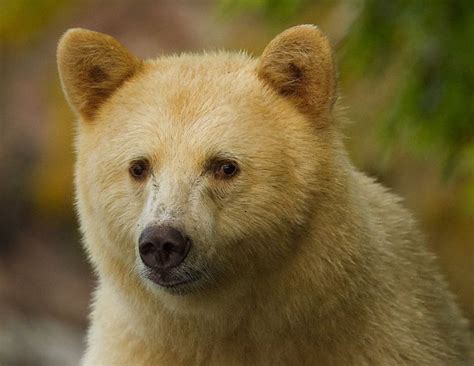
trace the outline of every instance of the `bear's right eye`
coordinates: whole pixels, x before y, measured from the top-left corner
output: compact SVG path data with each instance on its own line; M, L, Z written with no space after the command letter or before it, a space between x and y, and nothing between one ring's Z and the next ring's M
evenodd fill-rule
M233 161L227 160L222 161L218 162L214 165L216 165L214 169L215 178L218 179L222 180L229 179L236 175L239 171L237 163Z
M144 159L133 161L129 169L129 172L133 179L140 181L146 178L149 172L149 162Z

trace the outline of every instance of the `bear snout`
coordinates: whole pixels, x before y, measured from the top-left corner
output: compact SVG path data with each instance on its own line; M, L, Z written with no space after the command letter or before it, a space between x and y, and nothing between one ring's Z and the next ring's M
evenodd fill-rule
M191 239L178 230L168 225L154 225L146 227L141 234L138 242L140 257L145 266L152 270L163 274L172 268L176 267L182 263L186 257L192 244Z

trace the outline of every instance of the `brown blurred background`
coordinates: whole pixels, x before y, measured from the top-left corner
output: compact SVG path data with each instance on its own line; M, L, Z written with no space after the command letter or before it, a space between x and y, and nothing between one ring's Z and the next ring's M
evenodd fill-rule
M416 2L397 0L362 1L249 0L185 1L157 0L114 1L62 0L3 0L0 4L1 77L0 104L0 365L77 365L83 348L89 301L94 280L81 247L73 205L72 171L74 158L72 145L74 118L63 99L55 64L55 49L59 36L70 27L82 27L111 34L138 55L145 58L167 53L219 48L244 49L257 56L272 37L290 25L305 23L318 24L329 36L335 48L340 68L340 88L347 116L353 122L346 127L347 144L355 164L405 198L405 205L414 211L467 317L474 321L474 146L473 67L474 11L470 1Z

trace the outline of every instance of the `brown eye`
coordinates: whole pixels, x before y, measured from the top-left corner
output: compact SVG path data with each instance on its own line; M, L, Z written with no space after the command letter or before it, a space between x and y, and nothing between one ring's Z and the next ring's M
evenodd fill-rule
M238 171L238 167L236 163L231 161L225 161L218 164L217 163L217 168L215 172L215 175L217 179L228 179L236 175Z
M131 165L129 169L130 175L136 180L141 180L145 179L148 174L149 169L149 165L148 161L144 160L137 160L139 161L134 161Z

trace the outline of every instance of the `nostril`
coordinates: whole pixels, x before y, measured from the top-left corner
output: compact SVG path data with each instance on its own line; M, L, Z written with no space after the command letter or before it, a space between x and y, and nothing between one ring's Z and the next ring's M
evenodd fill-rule
M139 250L140 254L145 255L147 255L155 251L155 247L153 243L149 242L145 242L139 246Z
M169 242L165 242L162 247L162 250L167 253L169 253L175 251L176 247L173 243Z

